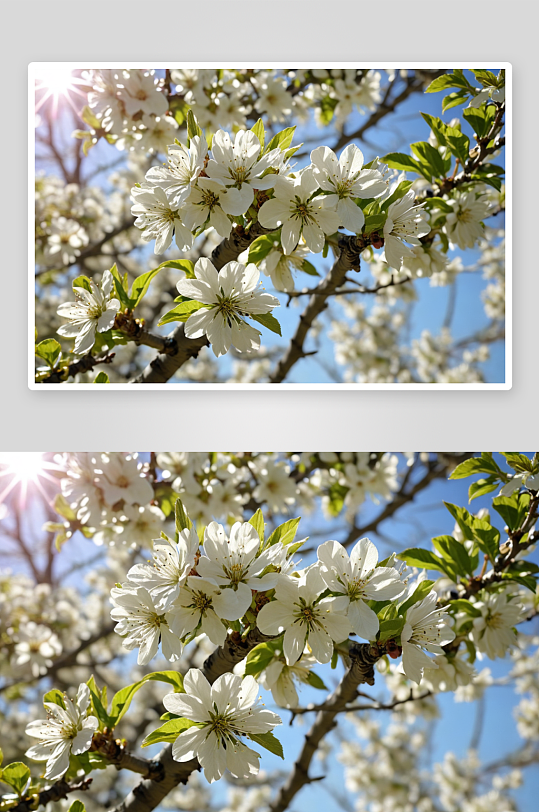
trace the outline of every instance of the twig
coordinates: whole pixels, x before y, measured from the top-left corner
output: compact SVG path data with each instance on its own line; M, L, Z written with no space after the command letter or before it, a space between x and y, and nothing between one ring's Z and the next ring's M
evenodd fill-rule
M82 641L77 648L54 661L45 673L37 677L33 677L23 682L19 681L13 682L0 686L0 693L4 692L14 686L29 685L46 677L54 677L58 671L64 668L69 668L78 664L78 658L80 654L91 646L113 633L114 629L114 624L110 623L88 638Z
M270 383L279 383L284 380L295 363L306 355L303 344L314 321L327 307L327 300L339 288L344 284L346 275L349 270L359 270L359 255L369 243L371 239L352 236L340 236L338 244L340 251L339 255L325 279L318 285L300 319L295 333L284 355L279 362L276 369L269 377Z
M79 360L68 365L68 366L52 372L46 377L39 381L41 383L62 383L70 377L73 377L79 373L87 372L91 370L96 366L100 364L111 364L116 354L112 352L94 358L90 353Z
M90 777L82 780L75 784L71 784L63 780L58 781L50 787L20 801L14 806L10 807L9 812L33 812L40 806L66 798L69 793L76 792L80 792L88 790L93 779Z

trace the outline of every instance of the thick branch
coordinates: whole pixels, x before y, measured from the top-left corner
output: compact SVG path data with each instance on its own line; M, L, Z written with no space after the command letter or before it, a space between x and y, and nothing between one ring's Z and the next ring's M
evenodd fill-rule
M190 339L185 336L184 326L182 322L169 336L169 340L176 342L177 350L164 354L160 353L143 371L140 375L130 382L135 383L165 383L170 380L180 367L192 358L196 357L202 347L210 345L205 336L197 339ZM225 264L236 259L258 237L267 232L257 221L250 227L248 234L239 226L233 229L230 236L219 244L212 253L211 261L219 272Z
M327 307L327 299L334 294L336 290L345 283L346 273L352 269L359 270L359 254L366 246L363 239L352 236L341 236L339 240L340 254L325 279L312 291L308 305L301 317L296 331L286 352L279 362L275 371L269 378L270 383L279 383L283 381L295 363L307 354L304 350L304 343L308 332L314 321Z
M154 764L153 770L158 770L157 778L142 781L113 812L149 812L161 803L168 793L180 783L186 783L192 771L199 770L200 766L197 759L182 763L174 761L172 757L172 745L169 744L162 750ZM268 638L255 628L251 630L243 641L238 633L233 633L229 635L224 645L212 653L204 663L203 672L211 684L222 674L232 671L235 665L245 658L251 649ZM159 763L160 767L154 765Z
M270 806L270 812L284 812L298 792L308 783L317 780L309 776L309 766L322 739L336 726L335 716L356 698L358 686L365 683L374 685L374 665L385 653L384 649L376 645L366 644L351 644L350 649L351 665L335 691L324 704L324 710L319 711L309 732L306 736L303 748L286 782L280 790L276 799Z

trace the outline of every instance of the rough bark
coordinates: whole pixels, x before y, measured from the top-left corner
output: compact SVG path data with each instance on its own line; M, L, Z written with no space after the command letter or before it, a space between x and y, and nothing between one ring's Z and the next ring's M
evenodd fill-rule
M356 237L344 236L339 239L340 254L326 277L314 290L309 299L309 303L301 316L297 329L284 355L279 362L275 371L269 378L271 383L279 383L283 381L294 364L307 354L304 349L304 343L308 332L314 321L327 307L327 300L340 287L344 284L347 272L353 269L359 270L359 254L366 245Z
M316 779L309 776L309 768L313 757L321 741L336 725L336 715L346 709L346 706L356 698L358 686L365 683L374 685L374 664L385 654L384 649L376 645L366 644L351 644L350 649L351 665L336 689L324 704L326 709L318 712L314 723L306 736L302 750L287 780L280 790L278 796L270 806L270 812L284 812L302 787Z
M172 757L172 745L168 744L162 750L152 766L155 778L145 779L130 793L122 803L115 808L114 812L150 812L178 785L186 782L193 771L201 769L197 759L182 763L174 761ZM211 684L220 676L230 671L259 643L269 639L256 628L251 630L243 641L238 633L230 634L224 645L213 652L204 663L203 672Z

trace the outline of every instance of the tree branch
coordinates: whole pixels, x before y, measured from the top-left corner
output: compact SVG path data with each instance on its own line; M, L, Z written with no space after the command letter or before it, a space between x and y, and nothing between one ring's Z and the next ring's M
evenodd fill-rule
M66 798L69 793L76 792L87 791L93 779L90 777L82 780L75 784L71 784L63 780L58 781L50 787L20 801L14 806L10 807L9 812L33 812L40 806Z
M201 770L197 758L186 762L176 762L172 757L172 747L171 743L162 750L154 764L158 763L160 767L155 767L157 778L143 780L113 812L149 812L161 803L168 793L180 783L186 783L191 773L196 770ZM225 644L214 651L204 663L203 673L211 684L221 675L231 671L235 665L245 658L251 649L264 640L270 639L256 628L251 630L243 641L239 634L234 632L227 637Z
M190 359L197 356L202 347L210 345L205 336L197 339L190 339L185 336L184 324L180 323L168 338L175 341L177 349L174 353L171 349L167 354L160 353L131 383L165 383L170 380L180 367ZM268 232L256 221L246 233L240 226L233 229L230 236L219 244L212 253L211 261L219 272L225 264L236 259L258 237Z
M306 355L303 347L308 332L314 321L327 307L327 299L334 294L336 290L344 284L347 271L352 269L359 270L359 255L370 242L369 238L342 235L339 239L340 254L325 279L313 290L308 304L300 319L298 326L287 350L268 380L272 383L279 383L284 380L295 363Z
M113 360L116 354L112 352L94 358L90 353L84 356L79 360L70 364L66 367L61 368L52 372L46 377L39 382L41 383L62 383L70 377L73 377L79 373L87 372L91 370L96 366L100 364L110 364Z
M324 710L320 710L305 740L301 753L284 785L280 790L276 799L269 807L270 812L284 812L288 807L295 796L305 785L317 779L309 776L309 767L320 742L336 725L335 716L356 698L358 686L365 683L374 685L374 665L386 652L382 646L367 644L350 644L350 653L351 664L337 688L324 704Z

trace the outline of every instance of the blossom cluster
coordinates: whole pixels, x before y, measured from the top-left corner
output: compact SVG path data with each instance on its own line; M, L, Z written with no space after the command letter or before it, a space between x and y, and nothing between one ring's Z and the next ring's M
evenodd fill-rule
M84 72L83 77L88 87L88 105L93 117L86 116L85 120L93 127L91 143L96 143L98 130L103 130L108 138L118 149L150 153L164 153L168 144L185 123L186 110L195 106L201 127L214 132L221 127L244 130L250 117L263 116L268 123L283 122L293 116L306 121L312 108L319 126L326 126L332 117L340 127L354 109L363 114L368 110L372 111L380 101L381 73L373 70L337 69L292 70L285 72L239 69L178 68L170 70L170 79L158 78L153 70L119 69L103 69Z
M143 464L135 454L74 452L56 458L60 473L61 492L67 504L56 503L56 508L66 523L54 528L65 538L71 534L70 522L83 527L85 534L97 544L133 548L144 547L167 526L160 493L167 496L180 495L193 521L205 523L229 517L239 520L243 519L245 505L253 498L272 514L287 515L294 507L309 512L318 496L322 497L322 506L328 517L345 509L347 517L352 517L367 499L388 501L399 486L398 457L389 453L373 457L367 453L326 453L283 456L275 453L254 453L246 456L229 453L161 452L156 458L161 484L159 488L152 487L147 464ZM303 466L306 472L298 476Z

